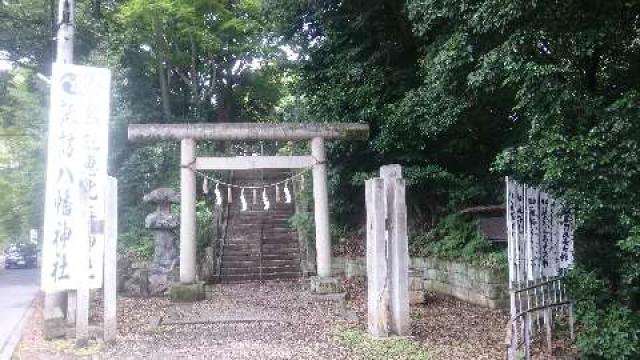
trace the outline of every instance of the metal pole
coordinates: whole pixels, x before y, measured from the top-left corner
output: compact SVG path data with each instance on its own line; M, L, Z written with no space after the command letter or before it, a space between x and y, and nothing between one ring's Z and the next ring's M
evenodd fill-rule
M58 8L58 25L56 37L57 51L56 62L61 63L73 63L74 18L74 0L60 0ZM56 337L64 333L64 331L57 330L47 325L48 322L55 323L62 317L66 310L67 294L63 291L51 291L45 293L44 310L45 328L44 326L45 337Z

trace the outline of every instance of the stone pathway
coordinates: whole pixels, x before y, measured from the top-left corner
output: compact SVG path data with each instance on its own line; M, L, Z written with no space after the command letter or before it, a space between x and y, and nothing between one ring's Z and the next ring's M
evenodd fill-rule
M100 344L78 353L68 341L46 342L41 338L38 314L31 319L26 336L19 348L16 359L230 359L252 360L273 359L371 359L354 350L353 344L339 340L338 332L349 328L362 333L366 328L365 292L361 283L347 284L352 297L345 307L332 302L319 302L308 293L308 281L215 285L209 289L207 300L201 303L176 305L165 299L119 298L119 323L118 343L106 346ZM447 297L429 296L427 304L413 308L414 336L408 339L416 348L429 350L430 360L449 359L498 359L503 357L502 344L505 316L501 313L469 305ZM375 359L407 359L400 356L383 356ZM99 322L99 311L91 319Z
M347 325L342 319L342 315L327 304L314 302L304 287L305 283L257 283L218 285L209 288L207 301L193 304L171 305L165 300L146 300L154 303L157 313L164 314L158 325L133 320L123 325L118 345L105 350L105 356L112 358L168 358L263 359L344 359L348 358L344 349L332 339L331 331L336 324ZM130 314L132 319L144 319L146 311L137 300L123 300L121 310Z

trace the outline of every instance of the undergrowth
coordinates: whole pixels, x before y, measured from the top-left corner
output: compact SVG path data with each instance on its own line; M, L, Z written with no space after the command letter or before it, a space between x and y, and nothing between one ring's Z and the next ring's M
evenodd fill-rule
M376 339L370 337L365 332L358 329L348 328L342 328L335 331L334 335L338 341L348 347L354 359L371 360L430 360L431 357L427 351L417 344L405 338L398 338Z
M410 253L415 256L432 256L445 259L456 260L492 269L507 269L507 259L506 250L496 245L491 244L487 238L478 230L477 222L458 214L453 214L444 218L432 229L414 236L410 242Z

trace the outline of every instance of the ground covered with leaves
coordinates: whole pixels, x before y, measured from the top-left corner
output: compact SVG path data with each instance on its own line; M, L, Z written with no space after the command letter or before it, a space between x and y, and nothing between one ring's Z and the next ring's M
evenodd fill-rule
M252 359L403 359L428 360L451 359L498 359L504 356L503 342L506 317L504 313L467 304L449 297L427 294L426 303L412 307L413 337L375 340L366 335L366 291L361 281L346 282L349 298L346 304L314 298L308 291L308 282L280 282L222 285L209 287L207 300L199 303L176 305L163 298L119 298L119 332L116 344L106 345L94 340L89 348L80 350L75 348L72 341L59 340L48 342L42 339L41 299L36 302L36 310L27 325L24 337L15 355L14 359L77 359L84 358L107 359ZM97 313L91 319L101 320Z

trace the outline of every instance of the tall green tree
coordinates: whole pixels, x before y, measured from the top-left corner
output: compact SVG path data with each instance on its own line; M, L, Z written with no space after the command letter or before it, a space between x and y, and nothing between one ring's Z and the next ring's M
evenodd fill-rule
M501 201L502 176L507 174L533 184L540 184L575 206L580 226L576 244L578 267L575 297L582 329L578 344L586 358L630 359L638 356L640 289L639 247L640 211L639 105L640 47L639 28L640 2L628 0L511 1L503 0L466 0L304 1L273 0L271 10L280 18L280 32L300 54L298 95L310 116L323 121L340 120L369 122L372 126L372 150L339 147L332 157L346 165L333 180L345 185L345 174L367 169L364 161L350 162L368 155L366 163L375 166L382 162L399 162L405 165L413 190L420 189L416 197L426 200L419 207L435 207L427 213L443 213L470 204Z
M25 241L31 228L41 228L43 218L42 203L44 199L45 139L46 95L47 89L43 83L36 78L33 70L17 69L10 72L0 73L0 186L3 190L0 194L0 241Z
M259 67L269 59L271 53L265 19L261 10L261 2L257 0L230 1L226 0L188 2L169 0L150 1L130 0L118 9L116 17L127 37L128 46L148 52L148 66L157 73L164 118L199 118L209 121L232 121L242 114L241 94L248 95L253 84L269 78L256 76Z

